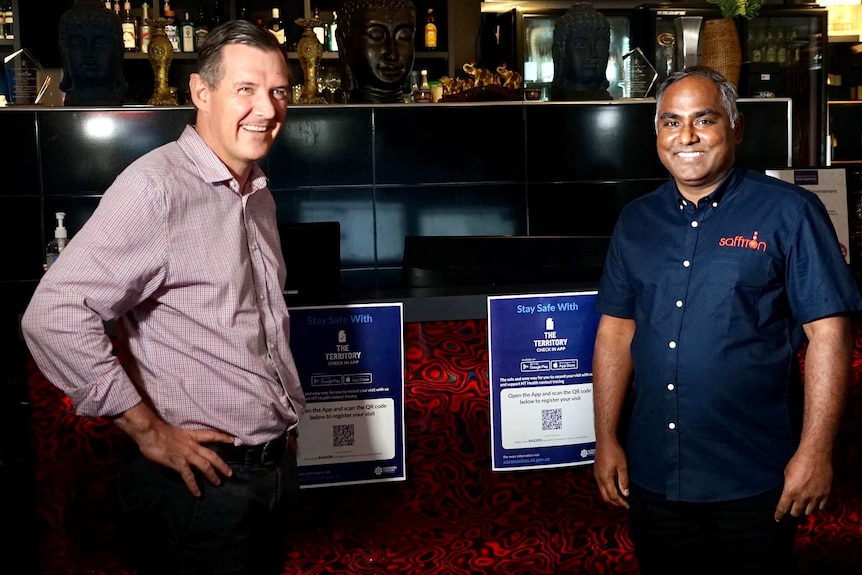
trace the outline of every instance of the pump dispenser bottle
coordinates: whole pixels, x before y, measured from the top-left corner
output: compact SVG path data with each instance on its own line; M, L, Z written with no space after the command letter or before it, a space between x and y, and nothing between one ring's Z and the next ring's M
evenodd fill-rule
M54 234L54 239L47 244L46 251L46 257L44 266L45 272L54 263L67 244L68 233L64 225L64 221L66 214L63 212L56 212L57 224Z

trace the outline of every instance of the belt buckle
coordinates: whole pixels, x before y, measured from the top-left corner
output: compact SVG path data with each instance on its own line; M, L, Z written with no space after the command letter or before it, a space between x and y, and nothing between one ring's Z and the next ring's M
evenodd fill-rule
M263 444L260 455L260 464L265 465L268 463L273 463L278 462L279 454L271 452L280 441L281 437L279 437Z

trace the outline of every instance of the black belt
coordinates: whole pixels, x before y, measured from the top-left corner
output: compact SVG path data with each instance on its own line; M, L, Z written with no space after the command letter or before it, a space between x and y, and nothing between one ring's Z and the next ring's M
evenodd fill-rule
M213 451L227 463L270 466L278 465L288 450L288 440L289 432L285 432L280 436L263 444L253 445L238 445L223 443L208 443L203 445Z

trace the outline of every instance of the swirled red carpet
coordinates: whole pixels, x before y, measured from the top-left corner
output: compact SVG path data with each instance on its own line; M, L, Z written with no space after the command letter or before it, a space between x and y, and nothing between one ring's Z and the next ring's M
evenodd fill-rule
M402 574L474 575L484 573L505 575L638 574L625 512L599 502L590 466L504 473L490 471L488 355L485 320L406 324L406 413L408 480L401 482L302 490L302 502L285 552L284 575ZM46 575L133 575L116 556L114 492L116 463L126 438L105 420L75 417L66 399L31 366L28 379L32 411L39 570ZM854 386L837 449L834 496L828 509L810 518L798 538L798 555L802 575L862 575L862 366L862 329L855 327Z

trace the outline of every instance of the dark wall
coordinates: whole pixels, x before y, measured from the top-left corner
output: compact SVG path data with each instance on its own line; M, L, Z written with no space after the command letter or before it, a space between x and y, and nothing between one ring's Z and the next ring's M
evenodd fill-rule
M653 101L605 103L521 103L361 106L294 106L289 110L285 128L263 164L276 200L280 222L339 221L343 291L347 296L401 287L404 236L608 235L623 204L655 188L668 177L654 152ZM177 137L194 116L193 108L47 109L11 107L0 112L0 133L16 136L0 139L0 151L6 179L0 190L0 204L10 216L0 230L0 242L7 246L6 265L0 267L0 286L6 302L0 315L0 339L11 363L27 356L17 323L41 274L45 245L53 235L55 211L67 212L66 225L72 238L96 208L102 193L131 161L150 150ZM738 154L746 164L757 168L788 167L787 100L741 102L749 132Z

